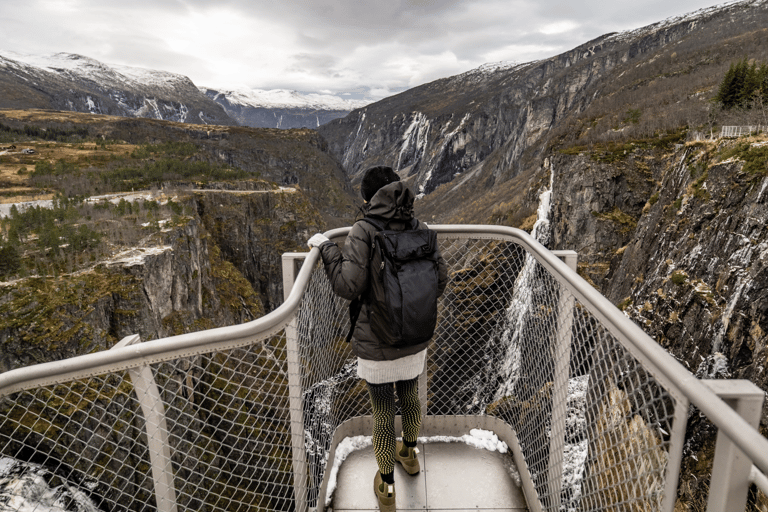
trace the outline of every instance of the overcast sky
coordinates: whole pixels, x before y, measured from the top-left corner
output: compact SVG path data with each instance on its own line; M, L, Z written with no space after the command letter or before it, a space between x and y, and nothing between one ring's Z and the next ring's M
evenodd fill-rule
M214 87L241 86L263 89L283 88L311 92L363 94L375 99L437 79L461 73L489 62L507 61L524 62L554 56L602 34L637 28L671 17L723 3L710 0L590 0L579 2L564 0L71 0L0 0L0 49L38 55L62 52L83 54L103 62L170 71L190 77L196 85Z

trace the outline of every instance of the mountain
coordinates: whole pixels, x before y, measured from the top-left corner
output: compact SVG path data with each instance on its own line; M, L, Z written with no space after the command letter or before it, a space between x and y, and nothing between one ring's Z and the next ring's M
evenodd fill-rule
M168 72L118 65L109 65L82 55L62 53L45 56L25 55L0 49L0 108L44 109L81 112L129 117L140 117L196 124L238 125L253 127L282 128L315 128L365 105L365 101L344 100L336 96L324 94L302 94L295 91L275 90L255 90L244 88L223 90L197 86L186 76Z
M324 94L302 94L296 91L280 90L263 90L242 88L223 90L201 87L201 91L209 98L221 105L229 116L243 126L274 128L316 128L334 119L343 117L356 108L362 107L370 102L357 100L344 100L336 96Z
M235 124L217 104L203 95L187 76L170 73L123 66L111 66L81 55L62 53L46 56L31 56L0 50L0 108L31 108L82 112L130 117L143 117L189 123L231 125Z
M390 165L421 195L415 206L418 217L435 223L500 224L531 230L540 218L540 197L548 198L549 231L541 238L551 250L577 250L579 274L654 338L698 378L745 378L768 392L768 295L768 136L761 134L733 139L719 137L722 125L765 126L768 110L758 101L752 109L725 111L712 101L731 63L746 59L759 65L768 61L768 1L749 0L706 9L630 31L603 35L562 54L533 63L491 65L417 87L355 111L318 129L354 185L359 185L363 170L373 165ZM691 407L676 510L704 510L716 430ZM768 435L768 409L762 409L761 432Z
M485 222L496 200L486 200L483 196L539 165L550 145L583 134L591 140L625 137L640 130L652 134L655 130L688 124L704 126L708 120L708 102L730 62L748 55L759 60L765 53L765 28L768 24L768 8L764 0L750 0L702 10L630 31L604 35L552 58L523 64L500 63L422 85L362 108L318 128L354 183L358 183L365 168L378 164L390 164L421 193L431 194L444 184L439 195L445 202L435 197L423 208L443 220L467 218L466 204L477 200L483 211L473 221ZM638 114L638 124L624 121L629 110Z

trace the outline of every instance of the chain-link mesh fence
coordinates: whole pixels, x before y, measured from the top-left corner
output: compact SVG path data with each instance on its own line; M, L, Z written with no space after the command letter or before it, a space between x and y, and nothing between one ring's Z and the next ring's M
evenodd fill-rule
M0 399L0 478L20 482L45 481L52 500L90 500L98 509L114 511L174 510L167 501L174 500L178 510L234 511L321 508L318 499L334 431L344 420L371 413L366 387L356 375L356 361L344 339L349 328L347 302L334 296L320 264L315 266L291 325L228 350L197 350L195 354L152 363L151 370L161 401L162 421L146 412L147 386L134 381L142 362L126 363L123 370L14 393ZM667 390L594 315L520 245L510 240L441 234L441 249L450 269L450 283L440 302L438 328L428 357L428 415L494 415L513 427L537 494L544 510L661 510L676 402ZM166 459L151 456L153 439L167 448ZM171 475L168 490L156 491L159 472ZM297 478L296 464L306 469L306 479ZM295 333L298 344L285 343ZM27 509L6 503L9 510Z

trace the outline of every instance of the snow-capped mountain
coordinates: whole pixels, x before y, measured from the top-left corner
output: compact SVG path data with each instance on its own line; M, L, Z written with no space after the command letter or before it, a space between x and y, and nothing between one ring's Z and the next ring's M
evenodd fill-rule
M144 117L190 123L222 124L227 125L235 124L220 107L202 94L188 77L168 72L110 65L82 55L63 53L41 56L23 54L0 50L0 108L35 108L84 112L130 117Z
M356 108L360 108L370 103L369 101L346 100L335 95L311 93L307 94L282 89L266 90L243 88L218 89L201 87L201 92L222 106L229 116L235 119L239 124L256 127L289 128L309 127L314 128L338 118L343 117Z
M0 49L0 108L31 108L74 111L130 117L144 117L188 123L234 125L280 128L317 127L367 104L363 101L345 100L337 96L326 94L307 94L284 90L256 90L245 88L224 89L200 88L186 76L164 71L109 64L79 54L61 53L46 55L29 55Z

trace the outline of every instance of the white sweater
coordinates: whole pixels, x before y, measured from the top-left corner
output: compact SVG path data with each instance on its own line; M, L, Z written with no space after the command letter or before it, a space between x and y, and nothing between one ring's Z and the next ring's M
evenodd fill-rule
M423 372L425 365L427 348L417 353L394 360L386 361L375 361L358 358L358 367L357 372L358 376L371 384L382 384L413 379L417 377Z

